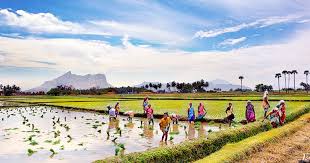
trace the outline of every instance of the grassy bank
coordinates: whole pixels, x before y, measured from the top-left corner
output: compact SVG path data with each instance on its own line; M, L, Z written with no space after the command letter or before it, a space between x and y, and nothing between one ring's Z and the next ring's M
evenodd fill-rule
M157 148L142 152L133 153L120 157L113 157L102 160L95 161L99 163L102 162L190 162L201 159L219 150L228 143L233 143L238 142L245 139L271 129L270 123L266 121L264 122L257 122L244 126L239 127L234 129L231 129L216 133L211 133L208 137L208 139L202 139L191 141L187 141L181 144L168 147L164 148ZM309 107L307 107L294 111L292 114L288 115L288 122L292 121L296 119L302 115L309 112Z
M244 159L248 154L253 152L267 144L271 143L279 139L287 136L294 133L304 126L310 123L310 113L308 113L295 121L282 127L265 132L256 135L234 144L228 144L226 145L220 150L201 160L197 161L197 163L201 163L210 162L214 163L227 162L227 163L232 162L236 162L241 159Z

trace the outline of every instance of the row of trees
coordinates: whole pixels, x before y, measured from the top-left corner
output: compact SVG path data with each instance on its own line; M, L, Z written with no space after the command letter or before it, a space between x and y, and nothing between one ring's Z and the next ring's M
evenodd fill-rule
M273 89L272 85L269 85L259 84L255 86L255 91L259 92L263 92L267 90L267 91L271 92L269 91L273 91Z
M0 95L9 96L10 96L16 93L19 93L21 89L19 89L21 88L15 85L11 85L13 86L9 85L2 86L4 85L0 84Z
M180 83L173 81L170 83L166 83L166 88L167 88L169 92L171 92L171 88L175 88L178 92L184 93L199 92L206 92L206 90L205 90L209 85L210 84L202 79L200 81L196 81L192 83L183 83L185 82ZM149 89L154 88L156 90L160 90L162 88L162 84L160 82L159 84L150 83L142 87L142 88Z
M291 90L290 85L291 75L293 75L293 77L294 85L293 90L296 90L296 74L298 74L298 71L296 70L289 71L285 70L283 70L282 73L277 73L275 74L275 78L279 79L278 80L278 86L279 92L281 91L280 82L280 78L283 77L284 77L284 83L285 87L282 89L285 90L286 92L290 92L288 91ZM308 80L309 70L305 70L304 73L304 74L306 77L306 83L303 83L303 81L300 85L305 88L304 89L308 91L309 89L307 85L309 85L308 82Z
M57 96L68 95L98 95L112 93L118 94L122 94L137 93L149 91L143 88L131 87L109 88L98 88L94 87L89 89L76 89L71 86L60 85L55 88L50 89L47 93L47 95Z

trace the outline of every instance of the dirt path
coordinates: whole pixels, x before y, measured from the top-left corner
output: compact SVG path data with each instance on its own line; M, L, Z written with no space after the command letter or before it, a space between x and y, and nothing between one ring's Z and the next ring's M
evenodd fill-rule
M251 154L245 159L237 162L250 163L259 163L280 162L297 163L298 161L299 160L303 158L305 152L310 154L310 125L308 122L307 125L297 132L276 142L270 144L259 149L259 151Z

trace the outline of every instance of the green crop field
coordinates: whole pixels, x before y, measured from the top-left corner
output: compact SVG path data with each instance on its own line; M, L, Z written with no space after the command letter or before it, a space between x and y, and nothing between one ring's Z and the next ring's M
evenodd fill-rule
M119 100L121 107L121 111L133 111L137 113L142 113L142 99L146 96L150 96L150 103L153 107L156 114L162 114L165 112L176 113L185 117L187 114L188 103L192 102L196 108L201 101L204 104L207 110L207 118L221 118L225 117L225 110L229 102L233 102L236 120L240 120L244 119L246 101L251 99L255 107L257 119L263 116L263 110L261 106L261 94L240 94L236 95L230 94L153 94L151 95L114 95L92 96L32 96L16 97L4 98L1 100L7 100L11 101L42 104L58 106L73 107L92 110L105 110L107 105L113 106ZM287 100L287 114L306 105L310 101L310 96L303 94L295 94L293 95L271 95L270 98L272 107L274 107L280 99Z

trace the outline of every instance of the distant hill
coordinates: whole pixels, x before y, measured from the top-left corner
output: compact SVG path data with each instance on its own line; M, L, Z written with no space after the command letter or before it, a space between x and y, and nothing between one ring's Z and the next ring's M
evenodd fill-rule
M221 91L229 91L231 89L235 90L236 89L240 88L240 85L233 84L228 82L228 81L220 79L217 79L209 82L209 87L206 89L208 90L221 89ZM243 85L243 89L251 89L250 87L244 86Z
M46 92L50 90L52 88L54 88L60 85L72 86L73 87L77 89L88 89L93 87L100 88L107 88L112 86L107 82L106 77L104 74L93 74L95 75L90 74L84 75L85 76L81 75L72 74L71 71L69 71L61 76L52 80L44 82L43 84L39 86L26 91L27 92L37 92L42 91Z
M223 91L229 91L231 89L235 90L236 89L240 88L240 85L233 84L228 82L228 81L220 79L216 79L209 82L209 87L207 87L206 91L217 89L221 89ZM138 85L135 85L135 87L141 87L149 84L150 83L154 84L158 84L161 82L144 82ZM166 83L162 83L162 88L158 90L163 90L168 91L170 90L166 87ZM243 89L251 89L250 87L244 86L243 85ZM176 88L172 88L171 86L170 91L176 91ZM154 88L150 89L149 87L149 90L156 91Z

